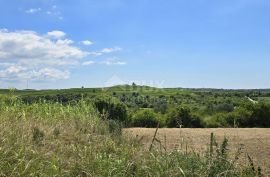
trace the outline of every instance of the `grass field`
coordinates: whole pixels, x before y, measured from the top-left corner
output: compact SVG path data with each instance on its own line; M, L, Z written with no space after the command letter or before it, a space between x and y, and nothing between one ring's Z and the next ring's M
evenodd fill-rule
M166 123L168 118L182 119L182 116L186 116L187 120L196 120L193 113L202 113L202 118L226 113L231 116L230 112L218 112L219 105L228 101L237 104L242 102L247 91L238 95L229 91L216 91L215 95L210 92L199 92L195 90L142 88L143 87L129 87L121 91L122 87L114 87L105 89L95 89L46 90L38 91L28 90L22 91L13 89L0 91L0 177L5 176L106 176L203 176L211 177L220 176L237 176L248 177L261 176L269 174L270 142L270 129L200 129L166 128L158 129L157 136L153 144L152 141L155 129L135 128L123 128L127 127L133 127L134 120L140 120L137 122L152 123L150 127L156 127L155 124ZM245 114L239 112L244 118L249 115L256 115L252 118L262 117L268 120L268 107L262 104L257 114ZM176 105L186 104L190 109L175 109ZM207 114L208 106L218 109ZM180 122L174 122L175 128ZM164 107L164 113L160 112ZM140 127L146 127L143 123Z
M186 128L188 129L172 128L163 128L158 130L157 135L157 139L161 141L162 147L169 151L175 149L186 151L196 151L200 153L204 153L209 149L210 139L210 134L213 132L216 139L219 144L221 143L225 136L229 141L228 149L232 152L231 157L233 158L236 153L240 147L242 152L240 159L243 163L248 163L248 159L247 154L249 154L253 161L260 166L265 174L270 175L270 128L248 128L244 129L236 128L238 129L228 128L202 129L194 129ZM153 138L156 129L152 128L132 128L128 129L124 129L126 133L141 140L145 147L145 148L149 148ZM160 148L160 142L155 142L156 148Z

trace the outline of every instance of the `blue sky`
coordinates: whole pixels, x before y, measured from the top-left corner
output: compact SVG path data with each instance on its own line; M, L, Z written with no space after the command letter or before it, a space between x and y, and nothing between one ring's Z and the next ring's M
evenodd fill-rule
M270 0L170 0L30 0L0 0L0 88L14 87L22 89L28 88L43 89L52 88L89 87L101 87L121 83L130 83L134 81L139 84L161 87L240 88L270 88L270 10Z

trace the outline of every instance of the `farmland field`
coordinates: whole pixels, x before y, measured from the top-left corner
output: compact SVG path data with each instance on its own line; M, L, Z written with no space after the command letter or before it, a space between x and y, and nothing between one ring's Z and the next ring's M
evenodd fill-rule
M210 134L213 132L216 139L218 143L221 143L225 136L229 141L229 148L233 155L237 152L238 148L242 148L242 153L240 158L243 163L248 162L247 154L249 154L252 158L264 171L270 175L270 129L268 128L245 128L247 129L239 128L225 128L203 129L196 129L188 128L184 129L176 128L160 128L157 133L157 139L161 141L161 143L164 147L161 149L167 148L165 149L169 151L175 149L186 151L186 147L189 151L194 150L200 153L206 152L209 148L210 140ZM131 128L129 129L125 129L126 133L141 140L145 148L149 148L154 135L156 129L152 128ZM156 148L160 149L160 143L155 142Z

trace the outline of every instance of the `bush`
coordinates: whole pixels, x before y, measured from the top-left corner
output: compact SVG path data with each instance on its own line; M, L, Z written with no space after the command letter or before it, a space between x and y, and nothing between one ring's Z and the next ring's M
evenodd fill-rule
M224 104L219 104L215 105L213 109L214 109L215 112L232 112L234 109L234 105L233 104L223 103Z
M32 133L32 138L33 142L36 142L34 143L39 144L43 141L44 137L44 132L39 129L38 127L34 127Z
M240 105L242 110L246 110L246 112L250 112L250 114L246 117L242 118L238 121L241 127L270 127L270 104L262 103L255 104L251 103L247 104Z
M107 120L108 119L121 121L123 122L127 120L127 110L126 106L117 99L112 97L101 97L103 98L98 98L94 100L94 104L97 109L101 115L106 115Z
M109 132L113 135L120 136L122 133L122 123L116 120L108 120L108 126Z
M190 109L186 107L182 106L179 106L179 107L172 110L168 113L167 120L167 126L171 128L174 127L178 127L181 125L186 128L188 127L191 128L198 128L203 127L202 123L201 118L197 115L192 114Z
M229 113L218 113L210 117L205 120L205 126L209 128L227 127L233 127L233 122L234 122L233 120L231 125L229 122L231 122L231 119L233 119L233 115Z
M261 103L256 104L252 103L244 103L239 106L235 111L228 113L220 113L216 114L210 118L206 120L206 126L209 127L244 127L242 128L251 127L270 127L270 106L269 104Z
M132 117L131 122L132 126L137 127L145 127L150 128L157 127L158 124L160 119L159 116L160 115L156 113L151 109L141 109L134 113L134 115Z
M167 108L168 108L166 99L159 98L156 102L153 103L153 107L154 111L160 113L165 114L167 110Z

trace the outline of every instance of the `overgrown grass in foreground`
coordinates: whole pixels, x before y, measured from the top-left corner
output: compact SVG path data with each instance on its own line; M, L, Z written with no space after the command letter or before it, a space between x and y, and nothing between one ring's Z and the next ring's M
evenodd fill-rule
M29 105L25 105L15 98L0 98L0 176L104 176L246 176L256 176L257 171L248 166L240 165L228 159L226 147L220 151L199 155L195 153L178 152L146 151L141 148L139 141L135 139L124 138L115 122L100 119L99 116L92 106L81 101L75 106L65 106L58 104L41 103Z

